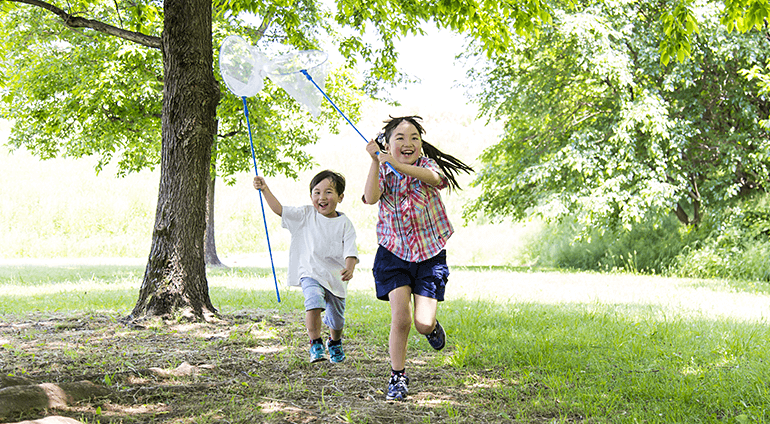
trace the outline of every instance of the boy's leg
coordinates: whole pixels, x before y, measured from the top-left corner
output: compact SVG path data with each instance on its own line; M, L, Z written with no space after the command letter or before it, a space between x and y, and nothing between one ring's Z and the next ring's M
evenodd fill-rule
M337 297L332 293L326 289L325 296L325 313L323 319L323 324L329 327L332 340L337 341L341 339L345 322L345 313L346 299Z
M330 329L330 336L332 340L336 341L341 339L343 334L343 330L341 328L340 330Z
M405 368L405 363L408 338L412 323L410 305L412 292L410 286L402 286L389 292L389 301L391 309L391 328L389 338L389 350L392 370L401 370Z
M306 310L305 323L308 335L312 341L321 337L321 314L325 307L325 289L314 279L307 277L303 277L300 282L305 300L304 305Z
M308 335L310 339L310 362L317 362L325 360L325 348L321 338L321 313L325 307L324 298L324 288L318 282L311 278L301 278L301 284L305 300L304 305L306 310L305 323Z
M310 340L315 340L321 338L321 328L322 324L321 313L324 309L312 309L306 311L305 322L306 327L308 336L309 336Z
M314 363L322 361L326 359L325 352L325 348L321 336L321 313L322 309L311 309L306 312L305 322L307 330L307 333L310 339L310 361Z
M333 363L339 363L345 361L345 354L343 349L341 340L345 321L344 315L345 311L345 299L337 297L327 290L326 293L326 310L323 322L330 330L330 337L327 343L327 348L329 352L329 360Z

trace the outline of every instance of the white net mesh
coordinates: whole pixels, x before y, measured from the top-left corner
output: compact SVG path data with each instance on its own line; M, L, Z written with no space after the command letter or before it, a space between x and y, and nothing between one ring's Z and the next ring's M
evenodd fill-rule
M241 37L236 35L227 36L221 45L219 61L221 74L226 85L234 94L240 97L252 97L264 87L264 66L268 59Z
M265 65L264 69L270 79L292 96L296 100L306 106L315 118L320 114L320 106L324 99L322 92L325 88L324 83L328 71L326 64L328 55L324 52L317 50L305 50L278 56ZM311 82L302 71L306 71L318 87Z

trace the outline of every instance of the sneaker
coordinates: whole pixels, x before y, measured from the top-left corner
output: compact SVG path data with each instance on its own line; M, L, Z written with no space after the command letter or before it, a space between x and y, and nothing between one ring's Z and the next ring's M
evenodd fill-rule
M436 350L440 350L444 348L446 339L446 334L443 328L437 320L436 325L434 329L431 333L426 335L426 337L431 346Z
M335 345L331 345L328 343L332 341L330 337L327 341L327 346L329 353L329 361L332 363L342 363L345 359L345 354L341 344Z
M325 349L323 343L312 343L310 349L310 362L313 363L325 360L326 359L325 354Z
M404 374L396 376L396 375L391 376L388 387L388 391L386 396L386 400L405 400L407 396L408 390L407 386L409 382L409 378Z

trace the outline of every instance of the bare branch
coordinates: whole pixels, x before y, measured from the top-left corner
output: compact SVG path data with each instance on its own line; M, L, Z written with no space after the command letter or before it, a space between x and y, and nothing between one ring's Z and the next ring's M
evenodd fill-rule
M45 9L60 17L65 25L72 28L89 28L105 34L114 36L152 48L161 49L161 41L160 37L150 36L142 33L125 30L99 21L74 16L51 4L40 0L8 0L11 1L27 4Z
M258 39L261 39L264 35L268 28L272 20L273 16L275 12L275 8L273 7L272 6L264 18L257 31L258 37Z

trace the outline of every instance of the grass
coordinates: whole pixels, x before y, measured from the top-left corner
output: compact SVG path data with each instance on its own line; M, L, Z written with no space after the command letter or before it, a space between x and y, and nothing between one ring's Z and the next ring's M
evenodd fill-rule
M329 422L383 423L400 422L635 423L769 423L770 377L767 318L770 290L762 283L719 280L685 280L610 274L532 272L524 241L537 232L537 224L467 224L458 220L464 203L475 195L473 188L443 196L457 230L448 247L452 269L448 298L438 312L449 334L448 348L437 354L413 331L409 344L410 400L403 405L384 402L383 377L388 371L387 344L389 305L374 299L367 262L359 265L348 302L345 344L350 359L341 367L307 365L301 293L282 289L282 303L276 303L270 268L243 265L266 253L257 198L250 185L251 174L237 175L235 186L218 185L216 212L218 252L232 268L208 270L211 299L222 315L219 323L151 322L131 327L119 322L134 307L145 266L142 258L148 255L159 173L147 171L119 179L111 167L95 177L91 160L58 159L41 162L26 153L0 151L0 160L7 183L0 187L0 341L0 375L22 376L36 383L77 381L85 378L115 391L110 398L85 401L54 412L90 423ZM373 254L375 209L357 202L367 168L362 144L355 134L344 132L313 147L319 165L295 182L273 177L271 186L285 204L306 203L305 182L322 167L340 170L349 178L346 198L340 207L356 223L360 253ZM481 127L469 116L441 112L426 116L427 140L470 162L495 139L495 128ZM274 253L287 250L289 237L275 216L267 216ZM358 128L379 128L381 118L399 111L367 111ZM41 418L45 410L15 415L19 420ZM179 375L172 372L187 362L197 371ZM1 123L0 140L9 127ZM361 151L359 156L338 153ZM279 267L279 281L286 271Z
M381 385L387 366L388 307L365 285L357 286L349 296L345 339L350 359L343 367L310 367L305 361L301 292L282 290L282 303L276 303L269 268L210 269L211 296L226 322L196 333L185 323L149 324L145 331L128 330L117 323L134 305L143 268L139 265L0 266L0 321L11 324L0 325L0 362L4 374L25 375L41 379L48 372L77 376L119 369L128 372L140 363L173 370L190 354L197 364L215 364L213 370L168 382L169 391L158 399L139 397L145 408L163 412L162 419L119 411L120 399L111 401L115 410L109 417L94 415L96 403L58 412L78 418L98 418L100 422L291 422L301 415L345 422L512 422L670 423L769 422L770 335L764 310L753 317L714 315L707 305L697 311L639 300L550 301L548 293L515 301L501 295L473 298L467 292L441 304L439 314L448 332L449 345L437 354L413 331L407 356L414 387L409 403L392 405L382 400ZM697 303L697 296L750 296L767 303L767 295L725 282L666 279L659 277L524 272L513 268L471 267L454 271L456 290L487 283L493 291L527 277L567 286L597 278L607 291L626 290L625 285L653 287L665 280L671 291L661 297L681 296L684 303ZM212 383L201 393L176 394L173 386ZM112 347L97 347L129 336L141 339L137 342L120 341L122 348L110 355ZM107 378L129 391L139 389L118 375ZM18 331L31 319L41 324ZM45 330L46 319L56 322L54 330ZM188 409L163 408L172 401ZM84 322L96 322L86 331L78 331ZM46 353L34 347L48 341ZM235 362L244 373L227 368ZM360 270L362 280L369 270Z

